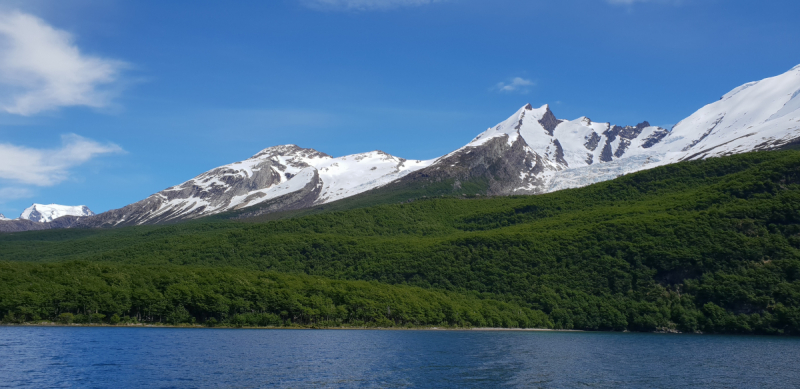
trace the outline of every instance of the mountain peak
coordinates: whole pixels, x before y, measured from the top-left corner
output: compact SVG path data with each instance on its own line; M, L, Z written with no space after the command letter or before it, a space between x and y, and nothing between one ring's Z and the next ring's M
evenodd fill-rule
M0 215L0 221L5 220L12 220L7 218L6 218L1 212Z
M54 204L40 204L34 203L23 211L20 218L38 222L49 222L63 216L76 216L80 217L85 216L91 216L96 214L84 205L73 206L69 206Z
M331 158L331 156L329 155L310 148L302 148L294 144L287 144L285 145L272 146L262 150L250 158L251 159L261 158L265 157L268 158L276 156L298 157L311 158Z
M538 108L535 108L529 103L524 106L518 111L517 116L524 115L522 114L528 115L532 115L533 117L540 118L546 115L551 114L552 116L552 112L550 109L549 104L545 104ZM525 111L532 111L529 113L525 113Z

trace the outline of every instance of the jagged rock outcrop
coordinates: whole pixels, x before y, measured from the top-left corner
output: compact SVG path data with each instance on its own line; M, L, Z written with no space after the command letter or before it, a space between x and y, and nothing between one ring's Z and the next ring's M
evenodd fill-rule
M488 184L487 195L501 195L515 192L520 193L540 193L539 188L543 185L541 172L558 170L559 166L542 157L528 146L524 139L520 138L510 141L508 135L491 138L477 147L460 149L437 160L433 165L410 174L400 180L405 183L416 182L440 182L444 180L455 179L459 181L485 180Z

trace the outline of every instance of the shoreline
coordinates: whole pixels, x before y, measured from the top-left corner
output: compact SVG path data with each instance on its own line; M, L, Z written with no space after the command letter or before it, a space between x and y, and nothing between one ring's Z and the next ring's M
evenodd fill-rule
M484 327L454 327L456 328L434 326L430 327L318 327L308 326L286 327L252 327L244 326L240 327L230 326L219 326L211 327L200 325L180 325L158 324L118 324L114 325L110 324L67 324L51 322L43 322L41 323L30 323L12 324L6 323L0 324L0 327L93 327L116 328L164 328L187 329L237 329L260 330L372 330L395 331L473 331L496 332L588 332L584 330L565 329L529 328L506 328Z

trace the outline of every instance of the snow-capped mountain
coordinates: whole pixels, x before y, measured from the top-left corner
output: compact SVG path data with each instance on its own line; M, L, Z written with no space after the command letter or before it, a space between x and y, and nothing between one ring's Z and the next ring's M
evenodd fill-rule
M269 209L282 210L302 208L334 201L367 191L398 179L411 172L428 166L432 161L412 161L392 156L381 151L375 151L335 158L312 149L304 149L292 144L266 148L246 160L215 168L181 184L168 188L141 201L79 222L83 226L112 226L166 222L204 216L258 205Z
M460 180L475 178L476 174L489 181L489 194L535 194L582 186L615 178L624 174L680 161L727 155L756 150L776 149L800 140L800 65L784 74L738 87L725 95L719 100L702 108L669 130L653 126L645 121L635 126L622 127L606 123L597 123L584 116L571 121L557 119L547 104L537 109L527 105L503 122L487 130L463 147L437 160L429 167L408 176L403 180L418 180L422 177L452 177ZM491 167L487 172L480 172L480 166Z
M585 116L569 121L557 119L547 104L537 109L527 104L506 120L480 134L465 146L434 161L432 165L409 176L403 180L438 180L454 178L460 181L479 178L489 182L487 193L491 195L524 194L538 194L555 190L560 177L566 172L591 166L600 167L595 170L604 171L606 166L637 155L646 154L669 134L668 130L643 122L635 126L623 126L594 122ZM584 181L566 187L585 185L597 181L590 177L583 177Z
M0 221L6 220L10 220L12 219L6 218L1 212L0 215Z
M258 210L249 214L304 208L332 202L379 188L385 191L445 182L452 183L453 193L461 193L462 182L481 182L488 195L537 194L586 185L615 178L623 174L680 161L779 148L800 140L800 65L784 74L738 87L717 101L702 108L669 130L651 125L645 121L632 127L593 121L586 117L569 120L558 119L547 105L537 108L527 104L506 120L480 134L464 146L444 156L431 160L408 160L377 151L335 158L321 152L292 145L270 147L245 160L213 169L181 184L168 188L134 204L94 216L75 218L72 227L103 227L166 222L194 218L252 207Z
M580 167L555 173L549 180L548 192L561 189L581 186L614 178L627 173L681 161L729 155L751 151L777 149L800 141L800 64L786 73L759 81L745 84L722 96L719 101L707 105L677 124L668 133L654 132L656 138L662 138L653 144L647 139L638 147L632 144L625 153L625 158L616 159L607 164Z
M76 216L80 217L91 216L95 214L87 207L83 205L75 206L69 206L54 204L38 204L34 203L23 211L19 219L23 219L42 223L46 222L50 222L62 216Z

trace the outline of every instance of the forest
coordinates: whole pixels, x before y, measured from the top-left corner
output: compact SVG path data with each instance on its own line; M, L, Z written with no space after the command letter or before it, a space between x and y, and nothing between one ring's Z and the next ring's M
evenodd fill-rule
M770 151L683 162L623 176L611 181L542 195L499 197L424 195L400 203L344 208L321 212L238 220L211 218L168 225L89 230L71 229L0 234L0 318L7 323L50 321L66 323L148 323L244 326L507 327L724 333L799 334L800 325L800 151Z

